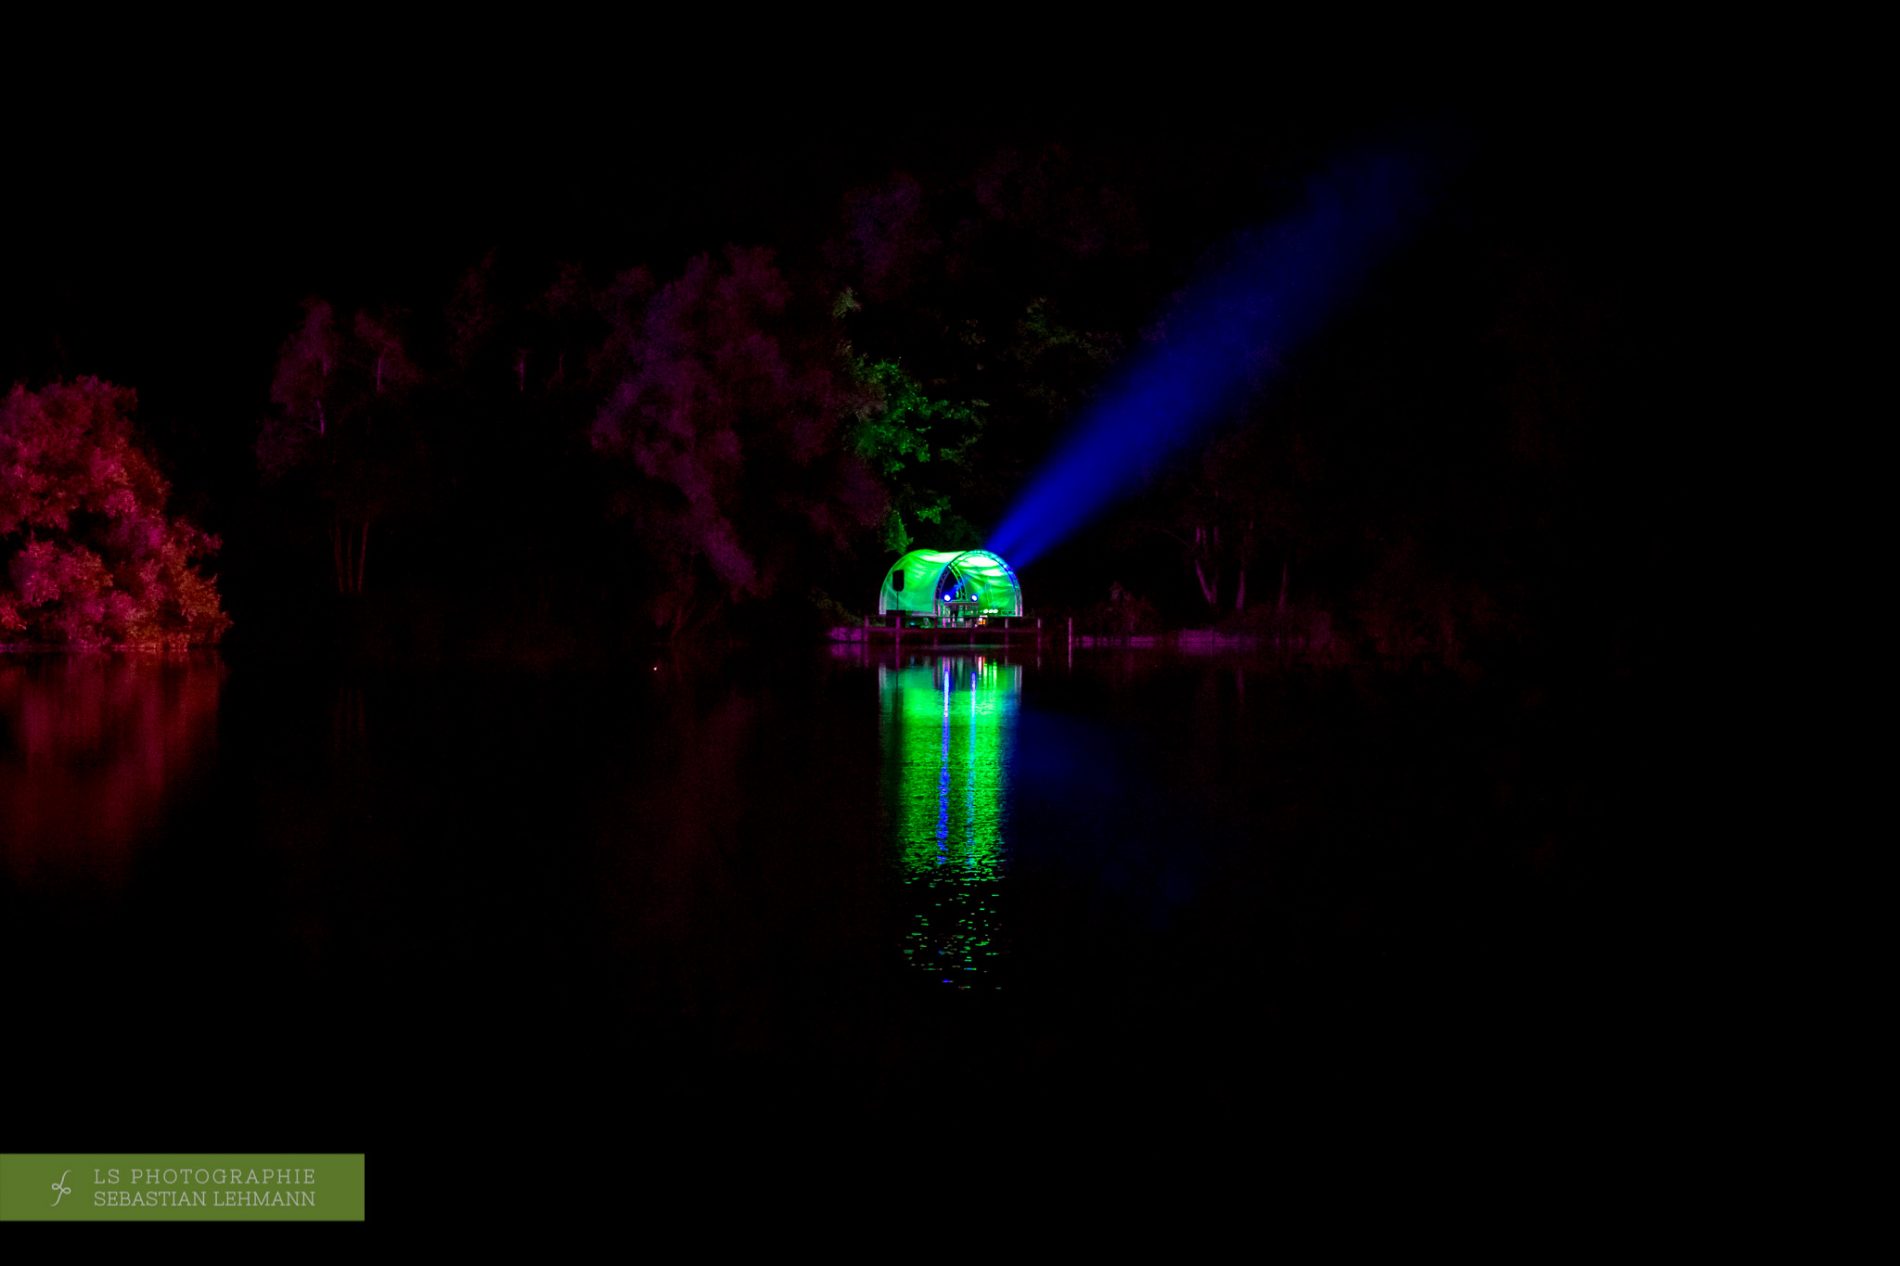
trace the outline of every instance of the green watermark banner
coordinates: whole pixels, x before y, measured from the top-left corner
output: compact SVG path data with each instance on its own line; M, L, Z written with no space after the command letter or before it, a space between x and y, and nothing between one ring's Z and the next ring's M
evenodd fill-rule
M365 1214L364 1156L360 1154L0 1154L0 1221L363 1221Z

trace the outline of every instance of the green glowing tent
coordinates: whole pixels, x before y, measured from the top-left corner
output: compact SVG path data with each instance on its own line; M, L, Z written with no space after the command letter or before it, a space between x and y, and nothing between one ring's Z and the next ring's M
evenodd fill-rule
M957 623L981 618L1020 617L1023 613L1021 587L1014 573L1001 557L986 550L942 551L919 549L906 554L885 573L879 596L878 611L881 616L893 613L929 619L935 623Z

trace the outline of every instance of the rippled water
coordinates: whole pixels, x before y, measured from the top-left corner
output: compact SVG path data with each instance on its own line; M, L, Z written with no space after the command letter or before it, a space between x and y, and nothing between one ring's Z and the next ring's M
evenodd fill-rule
M911 966L928 978L964 989L1000 986L1004 932L1000 917L1009 853L1008 793L1024 667L974 654L877 667L882 757L880 789L915 919L903 950Z
M332 674L227 666L214 659L0 658L0 872L14 1057L74 1091L19 1104L13 1125L24 1144L359 1150L404 1156L425 1138L543 1140L594 1129L677 1140L819 1116L832 1122L1022 1114L1268 1113L1393 1082L1492 1067L1514 1085L1589 1038L1616 935L1591 884L1604 838L1619 830L1602 735L1539 690L1449 679L1307 674L1241 661L1100 653L1044 665L1031 653L916 654L908 649L689 668L663 661L609 674Z

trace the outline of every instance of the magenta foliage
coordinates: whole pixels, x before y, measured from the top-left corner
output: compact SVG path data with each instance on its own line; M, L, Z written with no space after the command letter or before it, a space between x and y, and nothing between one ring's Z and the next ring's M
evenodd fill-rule
M114 645L175 648L216 641L229 625L213 580L197 567L218 550L218 539L164 512L170 486L140 446L130 420L137 400L133 392L90 377L32 392L19 385L0 404L0 575L0 640L91 648Z
M880 301L902 293L914 282L914 272L938 253L940 242L930 223L923 186L911 176L898 174L883 184L854 191L844 199L845 230L832 248L833 261L849 276L858 277L868 298Z
M815 549L840 549L853 532L878 521L884 510L882 490L833 437L848 403L822 304L803 304L765 249L729 248L721 259L699 256L677 278L646 297L643 276L622 287L607 352L609 395L594 424L595 447L630 460L643 479L626 501L661 557L667 587L655 604L655 617L677 631L716 604L760 597L776 591L795 560Z

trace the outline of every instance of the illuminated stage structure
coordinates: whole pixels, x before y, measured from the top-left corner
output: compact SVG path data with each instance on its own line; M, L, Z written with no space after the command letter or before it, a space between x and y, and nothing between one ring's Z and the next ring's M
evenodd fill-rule
M1013 570L1000 556L987 550L945 551L917 549L902 556L885 575L879 592L878 616L895 619L903 627L967 628L992 623L1005 623L1024 616L1021 586Z
M940 983L961 988L994 987L1001 956L998 910L1006 864L1007 788L1023 674L1022 666L977 656L931 657L906 666L879 668L880 729L885 797L912 916L903 951L910 965Z

